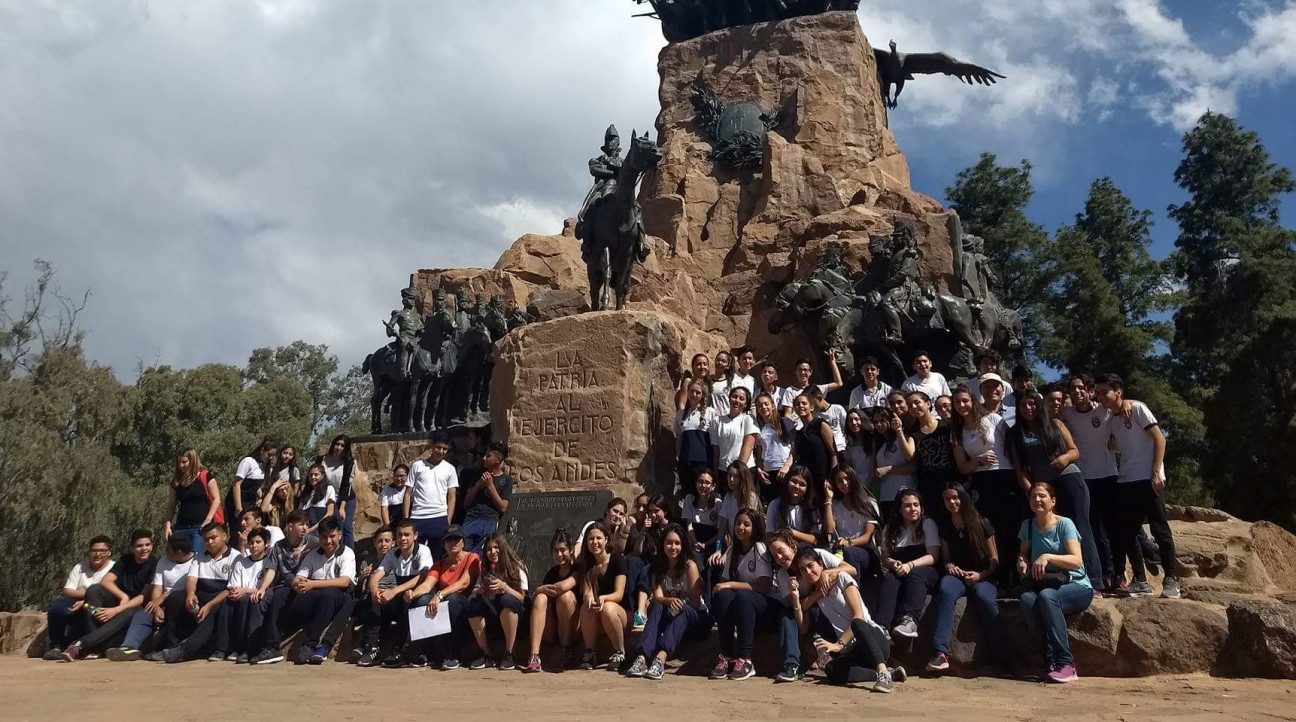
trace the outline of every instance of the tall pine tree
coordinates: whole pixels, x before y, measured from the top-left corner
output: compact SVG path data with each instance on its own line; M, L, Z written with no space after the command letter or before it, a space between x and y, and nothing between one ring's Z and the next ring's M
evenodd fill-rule
M1170 322L1156 316L1170 309L1176 298L1164 264L1150 257L1150 211L1135 208L1131 200L1107 177L1093 182L1083 212L1077 215L1074 224L1059 229L1044 270L1052 280L1043 314L1049 332L1042 338L1038 356L1051 366L1066 371L1091 373L1116 372L1126 380L1131 396L1147 402L1161 418L1171 442L1168 459L1171 495L1179 502L1206 503L1210 500L1200 484L1195 456L1203 435L1201 412L1177 395L1166 377L1164 349L1172 334Z
M1290 171L1272 163L1258 136L1226 116L1207 112L1184 138L1184 156L1174 178L1190 197L1185 203L1170 207L1170 215L1181 227L1172 262L1185 290L1185 303L1175 316L1174 361L1181 393L1199 400L1205 411L1207 432L1203 471L1228 509L1246 517L1270 519L1296 529L1296 468L1291 463L1290 450L1296 447L1296 283L1296 233L1281 226L1279 214L1280 197L1296 189Z

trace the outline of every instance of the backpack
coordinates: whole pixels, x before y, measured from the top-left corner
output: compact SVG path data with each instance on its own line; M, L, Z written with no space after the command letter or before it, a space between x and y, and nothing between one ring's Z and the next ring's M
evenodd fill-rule
M204 469L200 472L198 480L207 496L209 504L213 499L208 484L210 477L208 471ZM224 524L225 520L225 514L223 505L218 505L211 521Z

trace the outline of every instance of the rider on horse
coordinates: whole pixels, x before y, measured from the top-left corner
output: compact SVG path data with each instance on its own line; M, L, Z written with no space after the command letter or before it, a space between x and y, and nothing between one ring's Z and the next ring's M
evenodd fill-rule
M396 356L397 367L404 378L409 377L412 354L418 344L419 337L423 329L423 319L414 308L415 292L413 288L406 288L401 291L402 309L392 311L390 320L384 323L388 337L393 337L392 346Z
M589 161L589 171L595 182L587 195L578 216L575 231L576 237L582 240L582 257L588 264L591 252L585 221L592 207L599 201L615 192L617 183L617 178L622 166L619 135L614 125L610 125L605 132L605 141L601 148L602 154Z

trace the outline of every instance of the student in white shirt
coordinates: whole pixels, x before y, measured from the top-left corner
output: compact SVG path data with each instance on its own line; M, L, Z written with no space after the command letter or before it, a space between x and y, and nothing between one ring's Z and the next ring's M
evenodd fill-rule
M740 386L748 390L753 398L756 396L757 378L753 374L757 360L753 349L747 345L735 350L735 369L731 382L732 387Z
M380 497L380 512L382 525L394 529L404 518L404 500L408 491L407 482L409 467L404 464L397 464L392 470L392 481L383 487Z
M454 467L446 459L450 446L448 436L443 432L436 432L432 438L432 443L428 458L416 461L410 466L404 512L406 518L414 521L419 531L421 540L432 553L434 561L445 555L443 536L449 525L449 512L454 509L458 485L458 475Z
M701 379L691 379L686 385L686 398L684 407L677 411L673 429L676 445L677 470L682 494L692 493L695 488L696 476L703 470L711 467L713 461L711 443L712 431L719 417L718 411L710 406L708 383Z
M902 420L907 404L898 392L893 392L890 398L898 403L891 408L900 408L899 412L880 408L875 410L872 417L874 431L878 441L872 477L877 480L879 490L877 498L882 519L889 519L898 504L897 494L903 489L916 487L915 443L907 434Z
M308 513L310 522L309 534L317 533L318 526L324 518L334 518L337 504L337 497L336 490L328 481L324 467L319 464L314 464L309 467L307 474L307 479L311 489L310 493L299 500L302 509Z
M753 395L753 399L762 394L768 395L774 400L777 411L781 414L785 401L786 390L778 385L779 376L777 368L773 363L763 362L756 370L757 385Z
M765 532L763 520L757 511L745 510L738 513L734 522L733 544L721 560L724 580L713 586L713 612L719 632L721 653L710 675L712 679L743 680L755 675L751 659L756 629L774 632L789 613L773 583L774 569L764 540Z
M929 354L925 351L915 351L912 364L915 373L904 381L901 387L902 391L907 394L917 391L925 392L929 399L936 399L941 396L949 396L952 392L944 376L940 373L932 370L933 365Z
M267 470L278 453L277 445L267 438L239 462L226 502L225 519L232 522L237 519L244 509L256 506L263 488Z
M227 652L235 656L236 663L246 664L250 657L249 642L259 630L269 606L268 591L276 576L276 569L273 559L267 556L268 549L274 542L269 530L258 526L245 534L246 555L238 557L231 566L227 579L228 594L221 613L227 616L228 646Z
M999 415L985 411L967 386L960 385L953 392L954 427L956 431L953 448L955 462L960 472L971 480L970 486L977 491L976 509L996 530L996 544L998 549L1014 549L1017 543L1016 531L1020 522L1025 499L1006 449L1006 444L1009 428ZM994 581L1005 589L1009 587L1012 564L997 565Z
M1072 404L1064 408L1061 417L1068 427L1081 456L1077 462L1090 493L1090 526L1098 552L1106 591L1114 591L1118 586L1113 580L1125 578L1125 559L1115 560L1112 553L1111 535L1116 525L1116 508L1115 499L1118 470L1116 456L1110 447L1111 435L1109 423L1112 413L1094 401L1094 379L1086 374L1072 374L1066 381Z
M729 394L732 388L733 364L733 357L728 351L720 350L715 356L713 365L714 370L710 380L710 404L713 408L722 409L727 407Z
M711 430L711 441L713 449L714 468L725 469L734 461L740 461L749 468L755 468L754 448L759 431L753 418L745 412L751 401L745 388L739 387L732 390L729 395L728 412L717 419Z
M921 497L915 490L905 490L899 496L899 506L894 517L888 519L880 541L880 548L884 575L878 598L878 621L884 628L891 627L894 635L912 639L917 637L917 621L923 608L926 597L936 591L940 576L936 567L941 551L939 534L937 524L925 515Z
M164 606L164 624L167 645L164 650L149 655L146 659L174 663L184 662L197 657L206 651L210 643L212 650L209 661L225 661L228 650L228 640L223 627L218 628L219 613L228 594L229 570L242 555L229 544L229 535L223 523L211 522L202 529L205 551L197 556L184 583L184 593L170 595Z
M794 385L784 389L784 395L781 403L782 411L785 416L792 417L796 414L794 406L796 397L807 391L810 387L813 374L813 362L807 358L800 358L795 362L794 371ZM832 374L832 383L818 385L818 389L825 395L841 387L842 379L835 350L831 349L826 353L826 359Z
M826 485L821 499L824 529L831 549L841 554L843 559L858 571L859 578L879 576L881 572L880 559L876 548L875 533L880 525L880 511L876 500L852 468L838 465L830 474L831 483Z
M855 579L848 574L836 574L826 589L822 582L826 573L816 549L802 549L792 563L799 577L790 583L795 601L792 612L803 632L815 627L821 637L815 644L819 651L833 657L825 669L829 682L838 685L872 678L874 692L885 693L892 691L892 682L906 680L906 675L902 667L889 668L886 663L890 655L891 641L884 628L872 620L864 604ZM797 593L802 586L811 591L803 601ZM818 614L813 616L805 612L813 608Z
M296 595L289 608L290 617L304 622L302 639L296 663L318 665L324 662L330 651L329 646L321 641L324 632L347 600L347 592L356 580L356 564L354 551L342 545L341 525L336 518L330 517L321 521L319 527L320 546L305 555L292 583Z
M761 462L755 466L761 502L767 504L776 498L782 485L782 480L793 464L793 447L795 440L795 420L779 415L777 399L767 393L761 393L755 400L755 417L759 432L757 440L757 454Z
M1129 556L1134 577L1128 588L1131 595L1145 595L1151 592L1136 535L1139 528L1146 520L1159 549L1164 571L1162 598L1179 598L1180 590L1175 567L1175 544L1166 513L1165 475L1164 462L1166 440L1157 420L1149 408L1140 401L1129 400L1129 419L1114 415L1125 406L1123 379L1115 374L1101 374L1095 378L1096 397L1101 405L1114 414L1108 424L1121 456L1116 491L1117 527L1112 543L1114 560Z
M872 356L863 356L858 363L858 371L861 381L860 385L852 389L849 399L849 408L866 410L886 405L886 399L892 388L880 379L880 366L876 358Z
M61 597L47 608L47 628L51 646L43 658L52 662L62 659L63 649L90 632L90 620L87 608L86 591L91 587L100 583L113 567L110 538L103 536L97 536L90 540L88 557L74 566L65 583Z

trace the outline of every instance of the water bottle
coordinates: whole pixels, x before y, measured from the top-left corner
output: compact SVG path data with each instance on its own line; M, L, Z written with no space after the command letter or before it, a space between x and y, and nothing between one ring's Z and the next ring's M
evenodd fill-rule
M817 665L820 670L825 669L831 658L829 654L821 649L817 644L825 639L818 633L814 633L811 638L817 654Z

